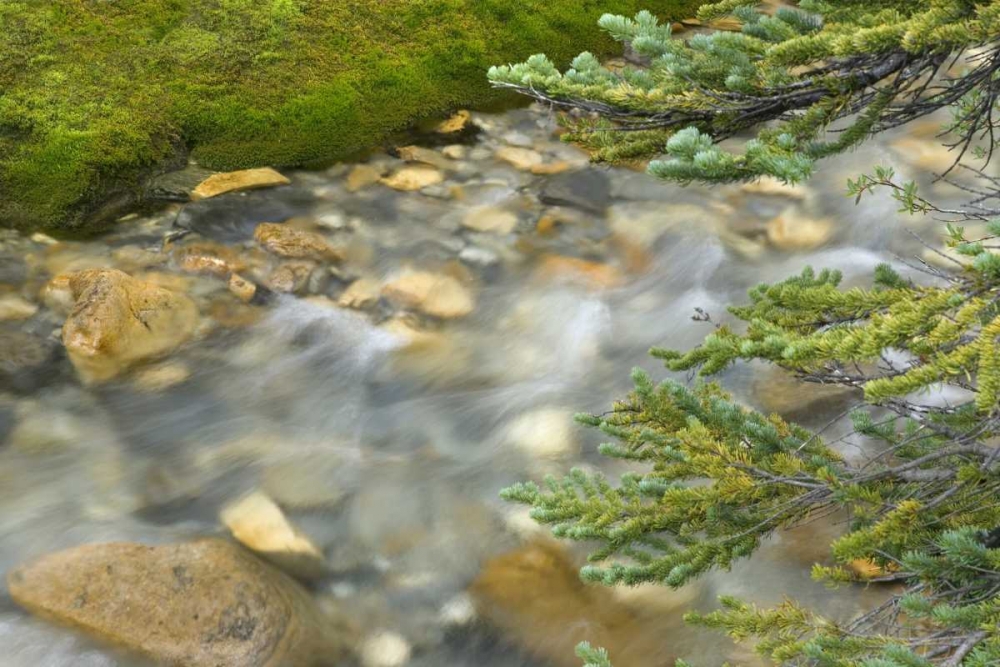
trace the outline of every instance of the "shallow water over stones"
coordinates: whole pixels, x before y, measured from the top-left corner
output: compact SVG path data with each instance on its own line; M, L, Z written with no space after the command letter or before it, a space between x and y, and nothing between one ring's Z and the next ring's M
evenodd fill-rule
M172 205L85 243L0 235L0 298L14 316L0 318L0 572L40 555L90 542L176 543L226 534L219 512L256 492L285 530L322 553L322 569L305 582L318 607L351 617L329 628L363 665L470 665L493 667L576 664L571 654L554 655L583 636L633 644L666 665L678 656L713 665L728 657L752 665L747 653L716 636L682 627L681 606L712 609L716 594L731 593L769 604L789 594L838 616L856 612L859 591L832 593L809 581L810 564L828 557L814 546L839 526L815 524L776 536L756 558L681 591L585 591L572 574L580 553L536 543L541 534L520 509L500 502L496 492L513 481L567 471L572 465L601 466L614 476L624 469L595 455L596 436L570 423L573 411L602 411L627 389L630 366L657 367L645 354L650 345L693 346L714 326L690 319L697 307L726 322L725 304L741 300L748 286L797 273L804 264L841 269L848 283L863 283L877 263L927 252L905 229L920 231L933 246L941 241L931 221L902 218L889 198L858 209L843 194L846 177L890 159L902 174L918 171L901 159L925 156L891 136L854 154L828 161L807 188L754 187L678 188L629 170L586 165L586 155L558 141L554 120L541 108L472 116L480 131L464 146L440 141L320 172L290 172L291 184ZM59 341L69 307L50 283L60 273L112 267L194 301L199 317L186 341L169 352L135 361L95 383L83 383ZM139 659L29 616L0 592L0 666L139 665ZM820 426L847 407L845 396L809 394L765 367L745 366L726 371L721 382L750 404ZM286 243L260 241L259 223L282 223L299 233ZM544 603L509 590L537 590Z

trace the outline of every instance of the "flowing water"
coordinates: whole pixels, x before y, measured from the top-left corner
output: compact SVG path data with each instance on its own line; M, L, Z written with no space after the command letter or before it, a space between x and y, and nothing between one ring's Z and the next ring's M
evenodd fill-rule
M391 630L413 647L407 665L496 666L575 664L531 643L532 632L545 631L556 646L570 628L593 621L564 608L539 629L529 609L504 609L513 622L493 625L489 600L470 600L466 591L486 563L540 535L523 511L498 499L503 486L584 465L616 476L626 469L595 454L600 437L571 423L575 411L603 411L629 388L629 368L638 365L666 376L645 351L655 344L688 349L728 317L723 306L742 300L748 287L797 273L804 264L841 269L847 283L863 283L878 262L933 255L905 230L913 229L940 246L935 225L897 215L894 202L879 195L857 209L843 194L846 178L881 162L915 174L937 158L932 137L895 135L825 164L806 188L676 187L627 169L584 165L585 155L557 140L554 120L541 108L473 116L479 133L465 132L462 147L441 151L442 137L418 136L440 156L435 169L444 179L419 191L398 191L361 177L401 169L402 160L380 152L365 159L369 172L346 163L322 172L291 172L292 185L162 208L130 218L102 237L70 243L8 234L0 241L0 294L38 304L41 287L56 273L91 267L117 267L164 281L194 297L204 318L196 337L166 357L103 384L83 385L59 349L0 390L0 572L34 556L87 542L122 540L155 544L224 534L219 509L255 488L265 491L325 553L329 573L309 586L319 601L346 609L363 635ZM707 666L728 658L751 665L754 659L717 635L684 628L681 608L711 609L718 594L737 594L768 605L790 595L832 616L849 616L882 593L858 588L832 592L809 580L810 564L828 559L824 540L842 527L832 519L777 535L754 558L679 591L618 592L606 613L636 613L629 637L646 648L647 664L664 664L677 655ZM230 294L225 279L183 273L164 248L208 239L246 256L264 282L274 265L251 241L256 222L291 219L319 230L348 253L343 264L315 267L297 293L278 294L264 305L245 305ZM0 591L0 665L13 667L132 665L134 659L25 614ZM364 311L336 306L339 294L358 276L385 282L409 267L450 275L468 288L476 304L468 317L441 320L412 313L385 299ZM852 396L806 389L764 366L738 366L720 376L725 386L749 404L820 428L852 404ZM37 312L0 321L1 364L18 364L14 343L51 349L64 315L42 304ZM513 231L476 231L466 226L469 215L499 210L517 219ZM512 147L530 162L561 163L562 175L534 174L509 163ZM558 587L539 582L537 595L559 597ZM865 443L849 440L839 444L849 456ZM826 431L832 440L844 433L839 423ZM691 318L700 307L713 321Z

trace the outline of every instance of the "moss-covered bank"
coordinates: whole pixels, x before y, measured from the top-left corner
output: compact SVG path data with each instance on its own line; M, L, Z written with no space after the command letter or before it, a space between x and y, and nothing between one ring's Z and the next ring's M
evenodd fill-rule
M219 170L261 165L290 166L320 164L365 148L417 118L459 106L484 104L495 98L483 79L486 66L521 59L539 50L564 61L597 40L596 18L605 11L630 13L646 6L673 19L694 14L696 0L104 0L8 0L0 3L0 224L68 231L82 228L107 202L133 200L144 177L190 148L200 164Z

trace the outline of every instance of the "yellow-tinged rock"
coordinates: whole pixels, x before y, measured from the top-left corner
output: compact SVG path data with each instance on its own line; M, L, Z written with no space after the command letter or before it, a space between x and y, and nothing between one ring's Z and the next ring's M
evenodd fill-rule
M471 113L466 110L459 110L452 116L436 126L435 131L442 134L450 134L459 132L463 130L471 118Z
M291 293L298 292L304 289L312 273L316 268L316 263L309 261L287 261L276 268L268 277L266 286L275 291L285 293Z
M380 182L390 188L402 191L414 191L440 183L444 180L443 174L436 168L424 165L413 165L403 167L387 177L382 178Z
M447 275L423 271L406 271L382 287L382 294L388 299L405 307L418 310L432 316L447 319L464 317L473 311L475 304L471 291L455 278Z
M115 269L92 269L69 275L67 282L74 304L62 330L62 339L72 363L85 382L97 382L111 379L137 361L166 353L187 340L193 332L198 320L198 312L194 303L185 295L141 281Z
M588 585L581 581L578 569L559 544L540 540L488 561L469 589L480 617L536 659L556 667L576 667L580 662L574 658L574 645L585 640L608 649L616 667L643 667L672 664L675 642L666 639L683 625L678 613L674 617L654 612L647 615L620 602L612 591L602 586ZM671 592L660 588L661 595L670 596Z
M740 189L743 193L750 194L770 196L781 196L797 200L805 200L809 198L809 191L807 187L801 184L787 184L774 177L763 177L755 181L743 184Z
M291 523L276 503L263 493L255 492L227 506L221 511L220 520L240 543L291 574L308 578L321 576L325 569L324 556L318 547Z
M230 276L228 286L230 291L242 301L248 303L256 296L257 286L252 282L235 273Z
M285 224L271 223L261 223L255 228L254 239L264 248L270 252L279 256L292 259L310 259L319 261L328 260L334 261L342 259L342 254L340 250L332 245L325 237L317 233L295 229Z
M577 284L594 290L607 289L621 286L624 282L624 277L621 271L614 266L584 259L560 255L551 254L543 256L535 272L535 278L542 281L565 281Z
M536 164L530 167L530 173L538 175L553 175L579 168L584 165L566 161L555 161L555 162Z
M190 377L191 371L186 365L176 362L167 362L139 370L135 375L134 382L139 389L152 392L161 391L182 383Z
M465 228L480 232L503 234L510 234L518 225L518 215L502 207L490 205L471 208L463 217L461 225Z
M16 295L10 294L0 296L0 322L14 320L24 320L33 316L38 310L38 306Z
M884 568L873 561L868 559L854 559L848 565L848 569L863 580L868 580L886 576L892 573L892 568Z
M815 249L825 244L833 235L833 225L830 220L815 218L799 214L794 208L789 208L771 220L767 224L767 239L777 249L794 251Z
M548 407L537 409L522 415L512 421L508 427L504 438L505 442L532 458L554 460L561 460L569 458L577 453L579 449L574 431L575 425L572 411L560 408Z
M429 165L441 169L449 169L453 166L450 160L440 153L431 149L413 145L396 148L400 158L407 162Z
M203 181L191 192L191 200L198 200L217 196L225 193L285 185L289 184L290 180L272 168L257 168L231 172L214 174Z
M349 192L354 192L378 182L386 172L384 168L366 164L358 164L351 169L346 178L346 186Z
M172 254L174 260L180 270L191 273L207 274L222 277L245 268L245 264L236 251L227 246L211 242L200 242L175 247Z
M938 174L942 174L951 168L960 152L947 148L939 139L910 136L905 136L891 142L890 148L904 160L917 167Z
M249 551L231 542L215 539L154 547L131 543L88 544L51 554L12 570L6 578L12 600L40 617L82 631L93 638L129 649L159 663L189 667L249 666L258 667L324 667L342 664L347 654L347 633L321 613L305 590L291 578L253 556Z
M50 309L62 315L67 314L72 308L75 301L72 290L70 286L70 276L73 274L61 274L55 276L47 282L40 292L39 297L44 305Z
M379 281L371 278L361 278L351 283L338 298L338 306L356 309L366 309L375 305L379 300L381 293L381 285Z
M529 171L543 163L543 157L536 151L526 148L511 146L505 146L498 149L494 156L499 160L507 163L519 170Z

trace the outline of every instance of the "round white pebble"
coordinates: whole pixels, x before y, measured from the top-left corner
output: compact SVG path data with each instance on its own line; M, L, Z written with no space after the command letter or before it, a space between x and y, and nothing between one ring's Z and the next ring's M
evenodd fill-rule
M361 648L360 656L363 667L401 667L409 661L411 653L411 647L405 638L395 632L387 631L381 631L366 638Z
M440 611L439 617L442 624L446 626L465 626L475 620L476 612L473 601L468 594L462 593L452 598L443 605Z

